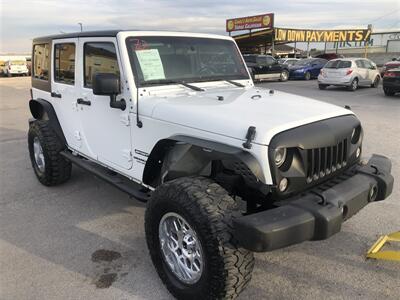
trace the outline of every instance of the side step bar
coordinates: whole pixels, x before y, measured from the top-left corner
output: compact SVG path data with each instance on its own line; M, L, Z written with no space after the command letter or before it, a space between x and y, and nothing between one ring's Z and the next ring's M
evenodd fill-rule
M143 202L147 202L150 198L151 192L147 190L139 184L130 180L122 175L116 174L111 174L112 171L106 168L96 164L87 159L76 156L67 150L60 153L61 155L72 163L85 170L91 173L97 177L114 186L124 192L133 197L139 201Z

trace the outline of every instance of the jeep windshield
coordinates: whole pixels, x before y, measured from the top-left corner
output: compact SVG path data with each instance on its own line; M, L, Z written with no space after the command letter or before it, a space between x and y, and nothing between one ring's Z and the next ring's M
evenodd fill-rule
M236 46L232 41L220 39L188 37L155 36L143 37L131 37L127 38L126 42L131 64L138 86L190 83L206 81L249 79L249 75Z

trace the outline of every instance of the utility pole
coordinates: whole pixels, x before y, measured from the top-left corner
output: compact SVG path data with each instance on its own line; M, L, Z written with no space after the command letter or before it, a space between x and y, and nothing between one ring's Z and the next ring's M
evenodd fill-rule
M82 33L83 29L83 23L79 22L78 24L80 25L80 30Z
M363 42L365 43L364 56L366 59L368 56L368 46L369 42L366 40ZM367 29L371 31L372 34L372 24L368 24L368 25Z

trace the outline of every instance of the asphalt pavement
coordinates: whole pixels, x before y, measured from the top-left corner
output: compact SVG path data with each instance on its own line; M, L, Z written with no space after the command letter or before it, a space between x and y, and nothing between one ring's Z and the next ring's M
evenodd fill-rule
M29 114L28 106L30 78L0 78L0 300L37 299L172 299L158 277L151 263L145 243L143 219L145 206L112 187L75 167L70 181L60 186L50 188L42 186L35 177L29 160L26 138ZM400 299L400 262L365 260L364 254L380 235L400 230L400 191L398 183L400 179L400 97L385 97L381 88L363 88L352 93L336 87L320 91L314 81L264 82L260 86L306 96L342 106L347 105L358 115L364 127L363 156L375 153L384 154L392 159L395 184L393 193L387 200L369 205L343 225L342 231L328 240L315 242L307 242L268 253L255 254L256 260L252 281L240 299ZM285 114L284 107L270 107L274 114Z

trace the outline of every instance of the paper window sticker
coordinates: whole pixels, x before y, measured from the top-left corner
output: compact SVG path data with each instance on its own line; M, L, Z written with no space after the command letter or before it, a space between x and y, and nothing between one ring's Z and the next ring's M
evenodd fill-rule
M158 49L148 49L142 50L135 51L142 71L143 75L145 81L156 80L160 80L165 79L165 75L163 65L159 53Z

